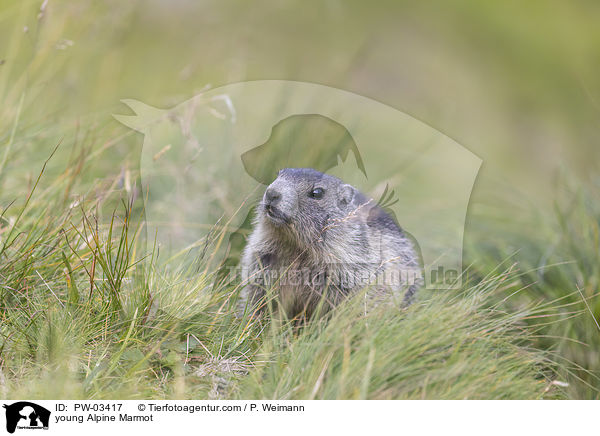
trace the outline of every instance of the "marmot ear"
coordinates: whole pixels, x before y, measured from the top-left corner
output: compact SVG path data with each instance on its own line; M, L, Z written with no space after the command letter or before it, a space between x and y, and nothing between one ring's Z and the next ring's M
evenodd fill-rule
M354 197L355 191L352 185L344 184L339 187L338 192L338 207L341 209L345 209L352 201Z

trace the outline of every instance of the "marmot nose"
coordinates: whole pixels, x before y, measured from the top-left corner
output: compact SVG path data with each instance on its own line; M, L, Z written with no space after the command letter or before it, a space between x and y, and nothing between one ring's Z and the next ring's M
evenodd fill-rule
M265 204L270 206L270 205L274 206L279 202L281 198L281 194L276 190L272 188L268 188L265 192Z

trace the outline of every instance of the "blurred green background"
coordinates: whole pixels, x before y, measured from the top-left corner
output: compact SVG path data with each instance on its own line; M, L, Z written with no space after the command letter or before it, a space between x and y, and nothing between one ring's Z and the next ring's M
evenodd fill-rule
M600 103L600 3L592 1L497 1L379 2L372 4L348 1L254 3L207 1L48 1L40 13L41 1L3 1L0 5L0 58L1 138L6 142L24 88L25 94L19 130L42 124L67 126L116 125L109 115L128 111L119 104L121 98L134 98L159 107L169 107L194 95L206 87L254 79L284 79L314 82L344 89L375 99L412 115L455 139L485 161L475 195L487 195L486 189L506 189L506 183L534 199L549 200L553 194L549 186L557 167L567 167L585 178L597 168ZM33 136L16 133L14 147L30 159L47 154Z

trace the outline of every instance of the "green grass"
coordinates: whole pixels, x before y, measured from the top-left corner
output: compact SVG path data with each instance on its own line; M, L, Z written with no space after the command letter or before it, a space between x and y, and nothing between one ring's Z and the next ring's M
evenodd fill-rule
M314 10L293 4L255 11L240 4L203 4L201 9L164 8L159 2L50 2L40 11L40 1L0 2L0 396L6 398L451 398L522 399L555 398L598 399L600 388L600 186L597 162L598 72L598 7L589 3L531 2L525 14L521 2L476 2L467 0L415 6L392 3L377 9L350 2L339 11L324 4ZM236 316L237 284L215 285L213 279L218 240L166 262L150 240L145 242L139 172L140 137L112 120L111 114L124 112L119 99L134 98L165 108L188 99L206 86L265 78L311 81L351 90L403 109L457 139L485 160L472 199L465 240L465 285L457 291L422 292L410 309L380 308L365 314L360 295L326 317L299 328L282 321ZM559 179L552 175L557 166L571 168Z
M363 311L360 298L337 311L329 320L315 323L298 333L282 337L278 330L260 355L268 362L251 371L241 388L241 397L279 399L521 399L561 398L564 394L551 383L558 377L552 370L555 366L546 354L528 348L529 334L520 327L527 312L508 314L495 307L484 306L508 276L495 276L456 295L435 294L419 302L405 312L399 312L397 308L382 308L366 315Z
M563 365L571 370L571 374L565 378L570 381L572 395L577 398L598 399L600 384L600 356L597 352L600 348L600 296L599 292L600 266L600 184L594 181L582 186L564 175L557 189L554 211L550 213L536 209L526 202L513 197L511 210L513 214L510 218L497 219L502 215L491 209L482 209L473 213L470 240L467 247L467 256L473 264L472 272L476 275L489 273L499 263L515 263L522 272L511 284L507 292L519 292L508 301L508 310L517 310L522 305L549 303L555 304L556 312L553 322L540 323L538 319L528 324L541 325L535 346L555 350Z
M360 296L337 309L330 318L315 321L300 329L286 323L235 317L235 288L214 288L208 275L189 273L199 265L182 269L152 269L151 258L138 264L124 245L130 234L124 225L113 241L93 234L92 243L85 243L85 222L80 229L44 234L34 240L17 241L12 248L29 254L11 263L3 263L2 275L10 280L3 295L3 396L18 398L144 398L408 398L527 398L562 397L562 393L551 384L558 376L550 355L530 348L531 334L523 327L525 317L534 316L529 310L509 314L485 305L511 275L493 276L458 294L433 293L404 312L395 307L381 308L365 315ZM108 239L111 229L101 231Z
M46 204L59 201L69 177L65 174L42 195L34 192L24 205L14 205L20 218L4 230L0 273L3 279L2 304L2 396L14 398L299 398L482 398L513 399L562 398L566 394L554 382L563 380L556 354L532 348L537 329L525 327L528 319L544 320L555 312L552 303L507 312L493 300L504 297L520 278L511 272L491 274L460 291L425 293L409 310L386 306L366 313L360 295L343 305L331 315L299 328L283 321L236 316L237 284L217 286L211 276L209 256L193 255L164 264L157 262L153 251L142 252L131 204L126 202L105 226L88 213L97 205L84 203L59 216L47 213Z

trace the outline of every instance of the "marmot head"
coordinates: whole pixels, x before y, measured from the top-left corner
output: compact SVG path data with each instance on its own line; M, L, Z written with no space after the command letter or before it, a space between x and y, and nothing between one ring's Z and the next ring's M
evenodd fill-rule
M356 208L367 200L355 188L334 177L309 168L287 168L280 171L275 181L269 185L264 194L263 199L258 209L258 219L268 228L286 235L292 236L298 244L306 246L313 246L323 241L327 232L334 231L335 224L351 214ZM347 231L353 223L345 223L344 227Z

